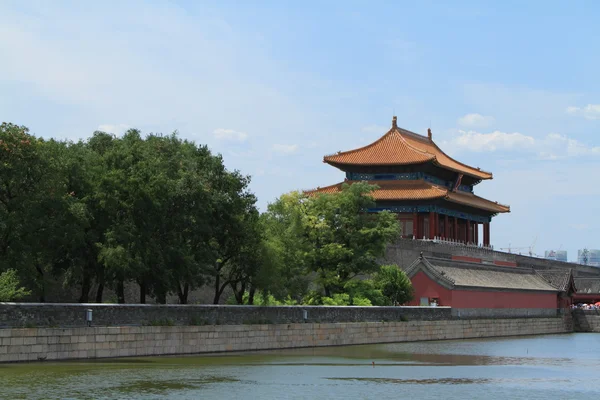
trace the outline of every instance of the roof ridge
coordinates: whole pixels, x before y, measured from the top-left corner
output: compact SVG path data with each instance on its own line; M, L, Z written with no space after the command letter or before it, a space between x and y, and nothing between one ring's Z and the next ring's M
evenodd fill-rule
M478 167L476 168L468 165L455 159L447 154L432 140L430 142L435 146L438 151L451 160L464 167L471 169L476 170L479 172L488 174L493 177L493 175L491 172L483 170Z
M480 201L487 202L493 205L506 209L505 211L491 210L488 209L488 211L501 212L510 212L510 206L502 204L496 201L489 200L479 196L473 193L465 192L460 192L448 191L446 198L446 200L456 203L465 204L460 198L452 198L452 196L464 196L476 199ZM481 207L484 208L486 207Z
M422 178L419 179L399 180L388 179L390 180L345 180L341 182L326 186L322 187L318 187L313 189L306 190L303 192L308 192L320 190L324 189L328 189L340 186L345 183L351 185L355 183L366 182L370 185L374 185L381 189L385 188L381 184L386 183L391 185L389 186L393 186L393 184L398 184L398 186L407 185L411 183L420 183L426 186L437 190L441 192L439 197L441 197L448 192L448 188L438 185L432 183Z
M427 270L433 275L437 278L445 283L450 286L455 286L455 281L448 277L442 272L437 270L435 265L431 264L421 253L421 256L414 261L405 271L408 276L412 273L418 270L419 265L424 265Z
M396 128L402 136L403 133L415 138L416 139L422 141L426 143L430 143L442 154L458 164L469 169L476 170L479 172L485 173L493 175L491 172L483 170L482 169L473 167L455 159L444 152L437 144L433 139L405 129L403 128ZM435 154L433 159L437 160L437 156ZM447 169L448 167L443 166Z
M324 156L324 161L328 158L340 155L352 154L372 147L384 140L387 137L395 132L397 132L402 140L410 149L418 152L424 155L430 156L431 160L435 159L435 155L433 155L429 152L418 149L411 145L402 137L402 133L400 132L400 128L393 127L389 130L377 140L371 143L361 147L355 149L344 151L339 151L335 153Z
M480 266L481 269L505 271L511 272L514 271L520 272L527 273L531 274L531 271L536 271L532 268L522 267L505 266L494 264L490 264L479 262L461 260L457 260L435 257L428 257L428 259L433 259L445 262L456 264L456 267L471 267L474 265Z

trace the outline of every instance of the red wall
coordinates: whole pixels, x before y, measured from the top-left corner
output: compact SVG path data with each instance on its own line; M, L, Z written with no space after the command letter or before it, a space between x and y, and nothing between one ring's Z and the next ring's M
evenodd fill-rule
M557 294L552 292L545 293L541 292L496 291L474 290L450 290L445 288L429 278L424 272L420 271L411 279L415 291L414 300L408 305L419 305L421 297L437 297L440 301L440 306L449 306L457 308L557 308Z

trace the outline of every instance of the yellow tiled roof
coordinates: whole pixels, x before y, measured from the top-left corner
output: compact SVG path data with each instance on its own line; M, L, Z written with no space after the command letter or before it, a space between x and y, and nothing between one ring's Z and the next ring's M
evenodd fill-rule
M394 120L393 128L375 142L360 148L323 157L325 162L334 165L358 165L369 166L418 164L428 162L432 162L442 167L480 179L492 179L492 174L456 161L447 155L429 138L397 127Z
M387 200L428 200L442 198L448 201L484 210L495 213L501 213L510 212L510 207L477 196L471 193L461 192L453 192L444 187L438 186L422 180L384 180L380 181L369 181L368 184L375 185L379 187L371 194L376 201ZM310 195L321 193L336 193L340 192L343 184L352 184L359 181L346 181L334 185L307 191L306 193Z

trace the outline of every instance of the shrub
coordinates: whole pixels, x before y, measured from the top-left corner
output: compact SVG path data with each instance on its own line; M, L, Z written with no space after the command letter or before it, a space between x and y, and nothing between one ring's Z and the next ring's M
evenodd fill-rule
M0 302L9 302L17 300L22 298L32 293L23 287L19 287L20 283L16 270L10 269L0 274Z

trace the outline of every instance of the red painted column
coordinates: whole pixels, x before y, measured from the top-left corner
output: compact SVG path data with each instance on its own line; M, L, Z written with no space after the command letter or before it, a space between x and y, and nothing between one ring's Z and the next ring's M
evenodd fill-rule
M453 239L456 240L458 240L459 239L458 234L458 218L456 217L454 217L454 235Z
M429 215L429 239L433 239L435 235L435 214L434 212L430 212Z
M471 222L470 220L466 220L466 242L468 243L472 242L471 227Z
M415 213L413 213L413 236L414 238L418 238L418 215L415 211Z
M474 241L474 243L478 245L479 244L478 231L478 223L474 222L476 223L473 223Z
M490 224L488 223L484 223L483 228L483 243L485 246L489 246L490 242Z
M449 228L449 220L448 215L444 215L444 238L447 239L449 238L450 229Z

